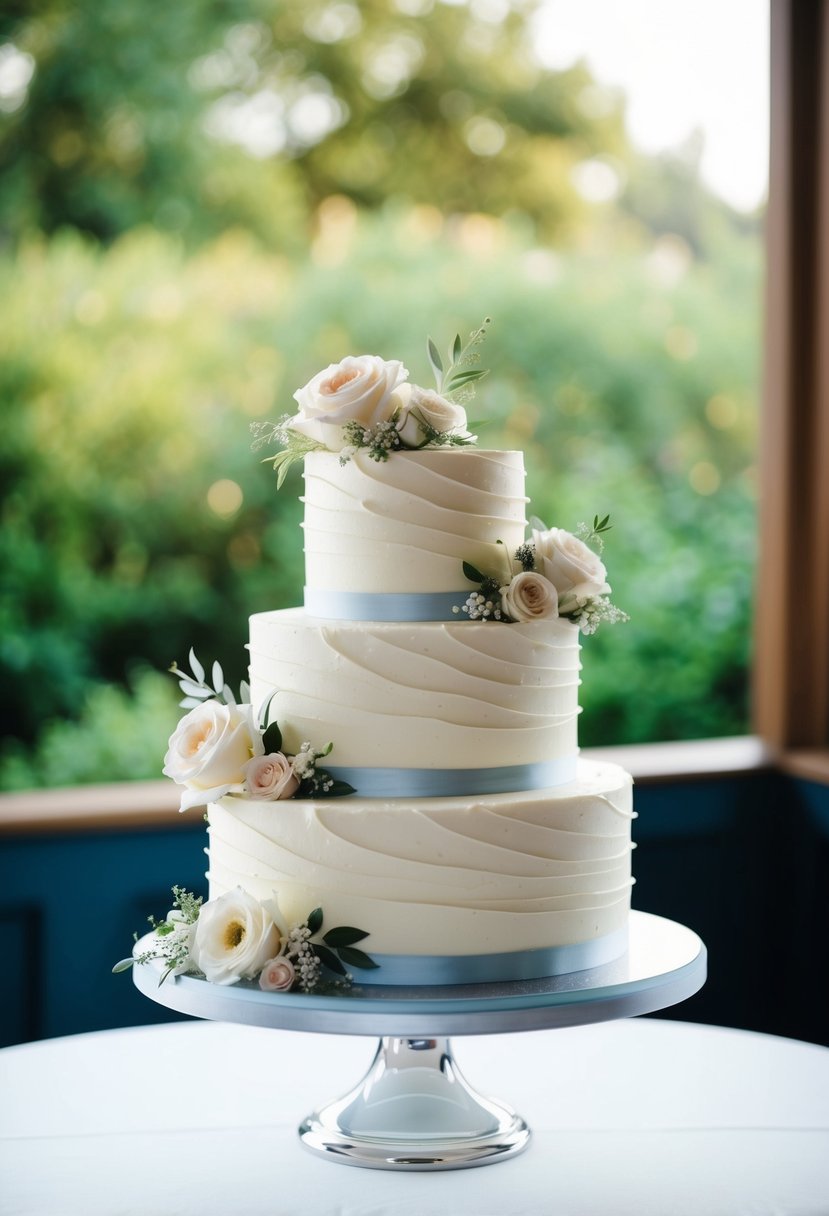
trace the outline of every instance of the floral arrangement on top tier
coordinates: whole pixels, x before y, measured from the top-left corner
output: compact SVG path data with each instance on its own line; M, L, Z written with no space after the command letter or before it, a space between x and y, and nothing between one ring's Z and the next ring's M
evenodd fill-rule
M343 465L360 449L372 459L384 462L393 451L443 446L468 446L478 441L470 432L464 404L474 395L475 383L488 373L477 365L480 356L476 348L484 339L491 318L487 318L465 343L457 334L450 348L446 367L433 339L427 339L427 354L436 382L436 392L408 382L408 370L397 360L387 361L376 355L349 356L320 372L294 394L300 412L284 416L276 423L251 423L255 449L276 442L284 449L271 459L278 473L277 486L281 487L290 467L313 451L337 452Z
M527 622L559 617L573 621L585 635L595 633L603 620L613 624L630 618L611 603L605 566L590 544L602 552L604 535L612 526L607 515L601 519L595 515L592 526L580 524L576 536L559 528L548 528L538 519L530 520L531 536L510 557L504 549L503 570L498 574L483 573L470 563L463 562L463 573L468 580L478 585L478 590L470 594L464 604L453 608L453 612L467 614L470 620L486 621Z
M192 649L189 654L190 672L181 671L174 662L169 670L177 677L184 698L179 704L188 711L170 738L162 772L184 788L181 798L180 811L214 802L229 794L256 800L279 800L291 798L333 798L356 792L347 782L336 780L317 762L331 753L333 743L318 751L306 740L295 755L284 753L282 734L277 722L270 720L271 697L255 716L247 683L242 683L238 703L225 679L219 663L212 664L212 684L207 682L205 671Z

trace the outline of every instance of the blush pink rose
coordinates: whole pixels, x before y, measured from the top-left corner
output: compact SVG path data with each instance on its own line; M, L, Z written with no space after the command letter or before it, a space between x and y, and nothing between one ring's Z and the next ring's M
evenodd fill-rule
M508 585L501 589L501 603L502 611L515 622L525 622L556 617L558 613L558 596L555 586L546 578L533 571L523 571L515 576Z
M259 987L264 991L280 992L290 990L295 982L296 976L295 968L291 960L286 957L282 956L270 960L266 962L259 977Z
M272 753L253 757L245 766L245 792L248 798L260 800L278 800L290 798L295 794L299 786L299 782L292 769L291 763L283 753Z

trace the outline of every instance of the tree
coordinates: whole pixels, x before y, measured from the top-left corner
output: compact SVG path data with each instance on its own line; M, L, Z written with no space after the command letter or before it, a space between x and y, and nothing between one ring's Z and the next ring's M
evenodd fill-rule
M526 212L546 238L568 234L585 208L568 172L581 159L598 153L627 156L621 102L597 119L583 100L593 81L583 66L560 74L541 69L529 46L535 0L512 6L500 20L488 20L471 6L370 0L361 4L233 0L211 5L191 0L147 7L118 0L47 0L19 4L0 26L7 54L22 56L34 71L27 90L0 120L0 220L8 233L26 225L50 232L69 224L106 241L141 222L183 232L194 243L239 222L277 243L290 244L322 198L339 193L373 208L395 194L445 211Z

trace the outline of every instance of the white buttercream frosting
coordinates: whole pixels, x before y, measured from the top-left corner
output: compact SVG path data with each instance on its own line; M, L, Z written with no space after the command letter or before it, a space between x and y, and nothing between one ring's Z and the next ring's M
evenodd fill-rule
M335 452L313 452L305 458L305 558L307 587L319 590L377 593L434 592L470 589L461 571L464 560L497 577L504 563L504 552L512 554L525 538L525 506L523 453L442 448L393 453L387 461L375 461L359 450L343 465Z
M539 948L592 940L625 927L631 882L631 778L615 765L580 762L578 780L553 790L447 799L291 801L267 804L227 798L210 809L210 898L240 886L261 900L276 895L287 920L302 920L313 906L323 906L327 924L354 924L370 933L365 949L381 954L478 954Z
M580 659L578 629L569 622L557 619L521 624L467 621L402 623L334 622L309 618L298 608L254 615L251 619L250 674L253 705L260 706L271 697L271 717L280 722L287 750L297 750L305 739L322 746L333 740L332 766L459 769L522 765L576 756Z

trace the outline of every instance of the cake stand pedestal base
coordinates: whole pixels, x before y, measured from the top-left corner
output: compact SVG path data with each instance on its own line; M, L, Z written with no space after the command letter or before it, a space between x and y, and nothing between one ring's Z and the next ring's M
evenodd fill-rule
M459 1073L446 1036L508 1033L585 1024L653 1012L688 998L704 984L707 952L699 937L685 926L635 910L630 915L628 951L601 967L545 979L430 988L365 987L334 995L262 992L253 981L225 987L183 974L160 984L164 966L160 959L132 969L134 984L146 997L180 1012L210 1019L307 1032L383 1036L375 1060L362 1083L338 1101L323 1106L303 1122L298 1132L305 1147L332 1161L364 1167L404 1170L440 1170L491 1164L522 1152L531 1137L525 1122L508 1107L476 1094ZM136 957L149 948L151 934L135 944Z
M529 1143L530 1132L524 1120L508 1107L477 1094L464 1079L453 1058L449 1038L418 1038L382 1037L373 1063L362 1082L346 1095L309 1116L299 1127L300 1140L307 1149L343 1164L382 1169L415 1170L456 1169L490 1164L520 1153Z

